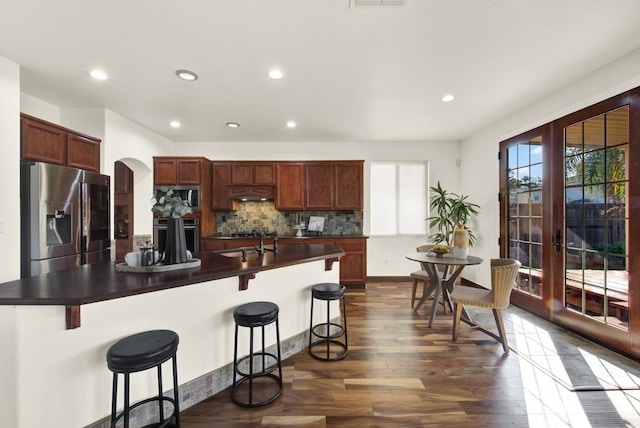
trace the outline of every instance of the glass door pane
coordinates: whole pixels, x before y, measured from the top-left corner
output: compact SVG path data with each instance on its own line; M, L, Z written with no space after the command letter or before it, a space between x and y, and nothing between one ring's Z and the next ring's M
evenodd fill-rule
M627 197L628 178L629 126L629 107L624 107L564 128L564 215L565 261L564 271L565 307L585 316L622 329L628 329L628 263L627 240L629 223Z
M507 147L508 206L507 215L507 231L509 251L509 257L520 261L522 265L516 283L517 289L524 293L538 298L542 297L542 191L543 177L542 136L537 136L527 141Z

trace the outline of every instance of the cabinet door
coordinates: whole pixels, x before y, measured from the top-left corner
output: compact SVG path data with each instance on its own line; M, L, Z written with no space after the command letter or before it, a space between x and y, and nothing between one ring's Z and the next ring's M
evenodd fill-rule
M225 247L225 241L216 239L202 239L201 242L202 251L212 251L223 250Z
M174 185L178 184L177 169L177 160L170 158L161 158L157 159L154 159L154 185Z
M279 237L278 240L279 245L305 245L305 239L297 238L285 238Z
M235 185L249 185L253 184L253 176L252 171L253 167L252 163L248 162L237 162L231 163L231 169L230 184Z
M64 165L66 160L66 131L57 127L34 120L22 118L22 159Z
M275 162L257 162L253 164L253 185L275 185L276 183Z
M213 186L212 209L226 211L231 209L231 203L228 185L230 180L230 164L225 162L223 163L213 163L212 168Z
M305 196L305 204L307 209L329 210L333 209L334 193L334 185L333 164L329 162L307 162L305 166L305 177L306 181Z
M114 164L114 193L117 194L121 193L126 194L131 193L133 189L133 172L127 165L120 161L116 161Z
M354 162L335 162L335 202L334 207L338 210L363 210L363 161L356 161Z
M299 210L304 209L304 164L293 162L277 163L277 195L275 203L276 209L281 210Z
M177 184L184 185L200 185L200 175L201 159L177 159Z
M366 240L362 239L339 239L336 243L344 250L345 254L340 260L340 283L344 285L357 285L362 286L366 284Z
M67 136L67 153L66 162L67 166L93 171L100 172L100 141L76 134L68 133Z
M260 243L260 238L233 238L235 239L225 240L225 249L230 249L252 247L258 247ZM273 239L268 239L267 238L263 239L263 244L273 244Z

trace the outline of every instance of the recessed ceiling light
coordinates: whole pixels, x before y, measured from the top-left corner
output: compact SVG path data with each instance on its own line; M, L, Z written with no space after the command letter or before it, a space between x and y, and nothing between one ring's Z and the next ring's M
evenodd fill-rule
M295 128L297 125L295 121L288 121L286 124L287 127L290 128Z
M284 75L281 70L275 69L273 69L268 72L268 77L272 78L270 79L278 80L283 78L284 76Z
M175 120L174 120L170 122L169 125L174 128L178 128L182 125L181 124L179 121Z
M89 73L94 79L101 80L105 80L108 78L107 74L103 71L102 70L94 69L93 71L92 69Z
M456 98L453 95L449 94L445 95L444 95L441 100L446 103L449 102L453 101Z
M183 69L181 69L176 71L176 75L182 79L185 80L190 81L194 81L198 79L198 75L195 73L191 71Z
M238 128L241 126L238 123L234 122L227 122L226 125L227 127L232 128Z

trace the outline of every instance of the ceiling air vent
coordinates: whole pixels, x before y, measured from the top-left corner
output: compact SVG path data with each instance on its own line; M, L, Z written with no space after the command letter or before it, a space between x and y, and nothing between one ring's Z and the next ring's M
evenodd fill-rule
M350 7L363 6L379 5L404 6L408 0L350 0Z

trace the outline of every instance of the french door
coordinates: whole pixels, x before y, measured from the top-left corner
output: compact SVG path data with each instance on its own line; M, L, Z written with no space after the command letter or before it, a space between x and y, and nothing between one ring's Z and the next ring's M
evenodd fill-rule
M513 303L544 317L629 354L640 356L640 316L631 303L639 300L640 294L629 280L640 266L633 257L640 249L640 221L635 220L640 214L640 113L638 102L640 91L636 89L597 104L501 143L501 252L503 256L520 259L522 266L512 298Z

